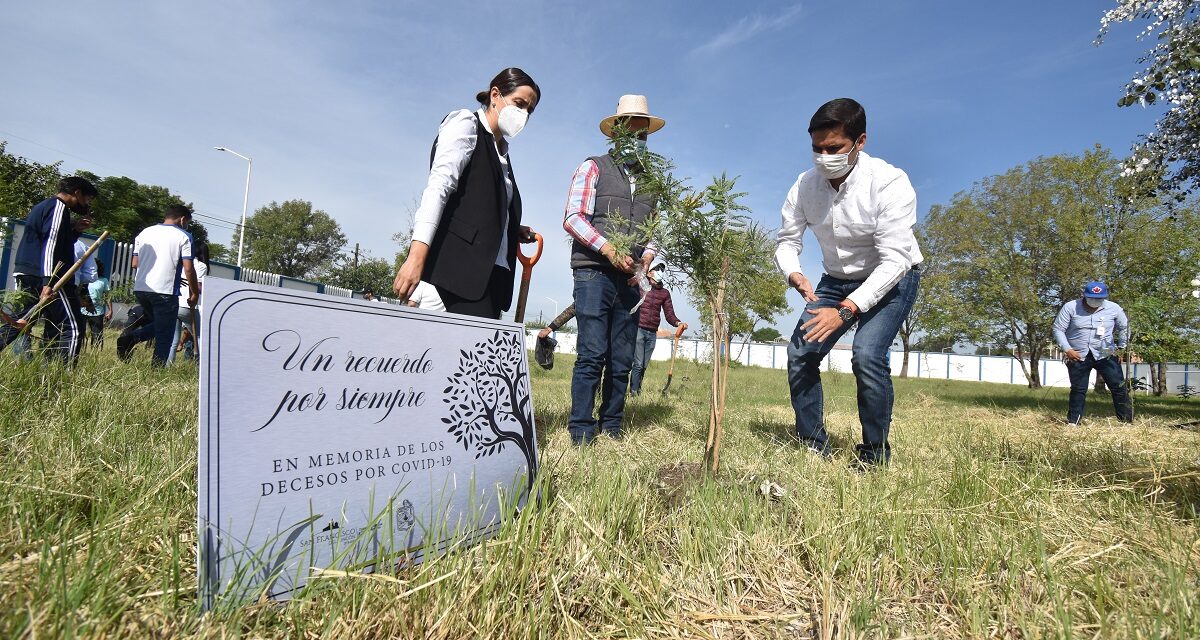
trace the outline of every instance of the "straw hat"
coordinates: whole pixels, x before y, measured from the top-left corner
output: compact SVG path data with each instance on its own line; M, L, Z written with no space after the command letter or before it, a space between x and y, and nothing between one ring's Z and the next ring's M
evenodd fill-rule
M647 133L653 133L661 129L665 124L665 120L649 114L647 98L643 95L623 95L619 100L616 113L600 121L600 130L607 136L611 136L613 124L620 118L627 117L646 117L650 121Z

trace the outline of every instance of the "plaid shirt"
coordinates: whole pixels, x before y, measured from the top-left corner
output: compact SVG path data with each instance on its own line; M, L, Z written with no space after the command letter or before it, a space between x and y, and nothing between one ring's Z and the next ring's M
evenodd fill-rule
M579 166L573 176L567 202L563 228L574 238L598 253L608 240L590 223L594 213L596 193L595 187L599 174L599 167L593 160L587 159ZM645 250L653 254L657 254L657 247L651 242L647 242ZM631 179L631 187L636 188L633 177Z

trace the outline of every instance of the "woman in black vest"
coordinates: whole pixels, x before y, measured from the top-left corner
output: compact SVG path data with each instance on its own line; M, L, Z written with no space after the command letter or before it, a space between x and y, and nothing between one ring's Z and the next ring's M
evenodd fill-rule
M448 312L498 319L511 305L518 243L532 241L533 233L521 224L521 199L508 157L508 140L519 133L541 99L540 87L526 73L515 67L502 70L492 81L489 89L475 96L481 105L475 112L465 109L450 113L443 120L431 151L430 175L416 213L410 250L394 281L394 293L404 302L422 280L432 284Z

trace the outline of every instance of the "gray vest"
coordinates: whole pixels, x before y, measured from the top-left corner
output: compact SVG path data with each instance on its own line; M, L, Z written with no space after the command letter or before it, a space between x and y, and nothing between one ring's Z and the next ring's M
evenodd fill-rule
M654 200L642 189L637 190L636 196L631 196L631 187L625 168L618 165L609 154L590 158L600 168L595 187L596 191L594 211L590 221L599 233L606 236L614 230L627 233L641 225L654 211ZM587 268L614 269L608 259L581 242L573 240L570 268ZM635 243L632 248L633 258L639 258L644 250L645 239Z

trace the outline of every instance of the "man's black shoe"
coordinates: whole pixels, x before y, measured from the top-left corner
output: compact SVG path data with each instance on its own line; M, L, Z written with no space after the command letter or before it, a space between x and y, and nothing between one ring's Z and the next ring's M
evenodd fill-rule
M133 336L128 334L121 334L116 341L116 348L117 356L122 360L127 362L130 358L130 354L136 343Z

